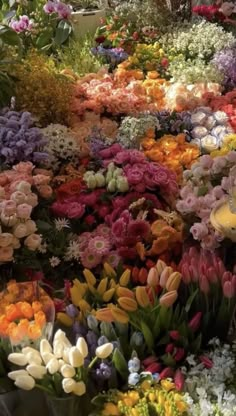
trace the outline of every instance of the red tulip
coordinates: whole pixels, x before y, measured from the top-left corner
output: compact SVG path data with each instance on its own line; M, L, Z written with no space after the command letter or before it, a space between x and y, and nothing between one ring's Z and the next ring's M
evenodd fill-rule
M161 380L167 378L172 378L174 374L173 368L172 370L170 367L167 367L163 370L162 371L159 376Z
M174 340L178 340L180 339L180 335L178 331L177 330L173 330L169 332L170 337L172 337L170 338Z
M145 368L150 365L157 362L157 360L158 360L156 356L150 356L144 360L143 361L142 363Z
M175 373L174 377L174 381L175 385L177 391L181 391L183 390L185 379L184 381L184 376L180 369L178 369Z
M182 348L178 348L176 353L174 357L175 361L177 361L177 362L182 360L184 358L185 354L185 350Z
M169 352L171 354L173 352L174 348L174 344L172 343L170 343L166 346L165 351L168 355Z
M160 363L155 362L149 365L149 366L145 368L145 371L151 372L153 374L158 373L160 372L162 367Z

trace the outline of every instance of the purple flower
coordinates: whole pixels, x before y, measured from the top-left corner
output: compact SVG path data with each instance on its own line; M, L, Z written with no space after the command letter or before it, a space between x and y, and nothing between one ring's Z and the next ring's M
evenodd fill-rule
M55 5L55 10L58 14L59 17L63 19L67 19L69 18L71 14L71 10L69 6L63 3L60 2Z
M53 1L49 1L44 5L43 9L46 14L51 14L55 12L56 11L55 7L56 5Z
M233 89L236 85L236 46L230 48L226 48L216 53L213 58L212 62L220 72L222 72L224 79L223 83L226 89L229 90Z
M78 309L72 304L68 305L66 308L66 310L67 316L68 314L71 318L75 318L78 314Z
M110 378L112 373L111 369L109 365L103 362L102 362L96 370L96 375L97 377L103 379L101 380L106 380Z

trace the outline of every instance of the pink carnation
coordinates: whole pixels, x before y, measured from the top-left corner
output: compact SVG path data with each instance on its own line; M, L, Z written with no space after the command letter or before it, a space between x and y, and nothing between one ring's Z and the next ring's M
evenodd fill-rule
M67 211L66 213L68 217L69 218L74 219L72 218L77 218L77 219L82 217L85 212L85 206L81 204L76 202L72 202L71 204L67 205Z

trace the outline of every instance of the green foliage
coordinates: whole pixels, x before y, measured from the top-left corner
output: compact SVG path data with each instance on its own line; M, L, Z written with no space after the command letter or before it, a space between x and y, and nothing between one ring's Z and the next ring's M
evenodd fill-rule
M58 52L58 64L61 69L69 68L73 70L76 74L83 75L93 72L97 72L101 68L102 64L100 60L91 53L91 49L94 45L93 44L93 37L89 34L84 37L77 39L70 39L69 45L59 51Z

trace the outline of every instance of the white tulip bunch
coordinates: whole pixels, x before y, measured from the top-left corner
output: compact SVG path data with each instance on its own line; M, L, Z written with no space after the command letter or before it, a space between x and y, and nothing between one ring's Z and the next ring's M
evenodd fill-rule
M89 354L87 343L83 337L79 337L75 346L72 345L62 330L58 330L55 334L52 346L46 339L41 339L39 351L30 347L25 347L19 352L9 354L8 359L11 363L26 368L17 370L8 373L8 377L13 380L16 386L24 390L31 390L36 387L46 391L50 394L57 394L52 388L55 378L57 374L57 381L61 380L61 393L74 394L78 396L83 396L86 392L86 386L82 375L85 371L81 371L84 367L84 360ZM96 349L96 355L87 368L88 372L98 359L105 359L110 356L113 350L113 344L107 343ZM42 381L46 375L51 378L48 389Z

